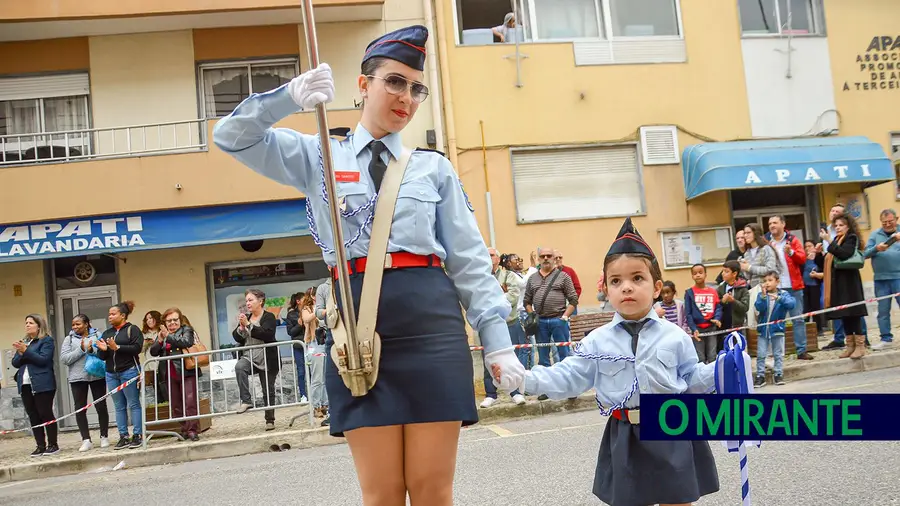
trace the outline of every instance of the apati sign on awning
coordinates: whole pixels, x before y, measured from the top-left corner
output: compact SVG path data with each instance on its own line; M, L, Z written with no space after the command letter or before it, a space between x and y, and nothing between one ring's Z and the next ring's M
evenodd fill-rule
M294 237L310 234L306 217L304 200L291 200L226 206L169 210L96 217L82 217L65 220L9 225L0 225L0 262L53 258L89 254L110 253L194 246L252 240Z

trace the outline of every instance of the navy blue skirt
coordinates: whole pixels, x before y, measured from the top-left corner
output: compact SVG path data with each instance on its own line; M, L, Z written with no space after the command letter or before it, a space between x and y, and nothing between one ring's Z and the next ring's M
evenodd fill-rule
M328 338L325 379L329 403L330 435L342 437L344 432L359 428L447 421L461 421L464 427L478 422L474 392L473 363L458 295L451 281L440 266L386 270L383 277L376 328L381 338L382 348L378 378L373 388L364 396L354 398L343 382L330 356L333 340ZM350 274L354 307L358 310L364 274ZM336 296L340 308L339 286L335 282Z
M706 441L641 441L640 436L640 425L635 425L610 417L606 426L601 443L592 493L604 502L612 506L643 506L647 505L693 503L701 497L719 491L719 483L716 465L711 449Z

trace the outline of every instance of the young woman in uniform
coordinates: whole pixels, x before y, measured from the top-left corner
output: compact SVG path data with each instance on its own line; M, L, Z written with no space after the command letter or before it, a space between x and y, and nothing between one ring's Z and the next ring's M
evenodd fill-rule
M346 437L353 455L365 505L405 505L407 493L413 505L452 505L452 488L460 427L478 422L473 387L473 368L460 303L485 347L487 363L502 366L499 387L510 392L520 385L525 373L511 346L505 319L511 309L491 271L491 261L468 200L451 163L438 152L418 150L412 153L399 190L387 249L392 263L383 276L376 329L383 342L377 383L363 396L354 398L344 384L332 360L326 360L326 386L331 410L331 435ZM400 158L403 148L400 132L409 124L429 90L423 83L427 28L415 25L394 31L368 44L356 84L364 102L360 122L346 140L330 140L354 306L358 308L377 193L389 160ZM214 144L257 172L307 195L307 216L313 238L330 267L336 264L319 137L273 126L292 113L313 110L317 104L333 101L334 85L330 68L325 63L273 91L252 95L214 126Z

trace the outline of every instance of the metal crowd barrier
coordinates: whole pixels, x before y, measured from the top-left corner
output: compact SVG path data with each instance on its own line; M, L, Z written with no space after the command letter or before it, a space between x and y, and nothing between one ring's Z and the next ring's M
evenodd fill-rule
M147 421L147 384L141 390L143 448L154 435L171 435L183 440L182 433L163 430L148 430L148 426L169 424L236 414L241 403L238 389L238 400L236 405L230 405L228 398L228 382L237 378L236 367L239 361L249 360L253 350L261 350L265 368L269 369L265 348L292 346L299 344L303 346L303 354L306 359L306 345L303 341L293 340L263 344L174 355L166 357L148 357L142 365L140 378L145 378L150 364L157 363L157 369L154 373L153 396L154 420ZM297 380L297 365L292 352L290 360L283 360L279 351L280 370L274 378L269 379L267 373L262 374L268 380L266 385L260 385L263 392L263 404L257 405L257 390L255 381L259 376L257 367L253 366L248 377L252 406L247 412L252 412L307 405L310 427L316 427L310 388L311 380L308 364L304 369L304 376L307 387L307 403L302 403ZM197 368L202 370L202 376L195 379L196 388L193 410L197 415L188 416L187 395L182 375L181 388L173 388L172 376L169 366L172 362L179 361L183 372L185 358L209 356L209 365ZM162 368L166 371L167 409L169 415L160 419L160 401L156 378ZM201 383L209 384L209 413L201 413ZM284 394L284 373L293 373L293 397ZM181 416L175 416L172 400L173 395L181 395ZM214 382L221 382L221 393L223 410L216 410L217 391ZM295 419L303 415L298 415L289 420L292 426ZM242 354L241 358L234 358L236 354ZM214 359L218 356L227 358ZM232 390L240 388L235 385Z

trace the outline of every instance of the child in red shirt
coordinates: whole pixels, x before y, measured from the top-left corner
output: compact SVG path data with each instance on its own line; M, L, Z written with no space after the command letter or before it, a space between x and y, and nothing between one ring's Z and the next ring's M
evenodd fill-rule
M695 286L685 291L684 297L685 309L687 323L693 333L694 339L699 361L705 363L710 363L714 361L717 353L716 336L700 336L700 332L711 331L721 327L722 308L716 289L706 287L706 267L701 264L695 264L691 269L692 278Z

